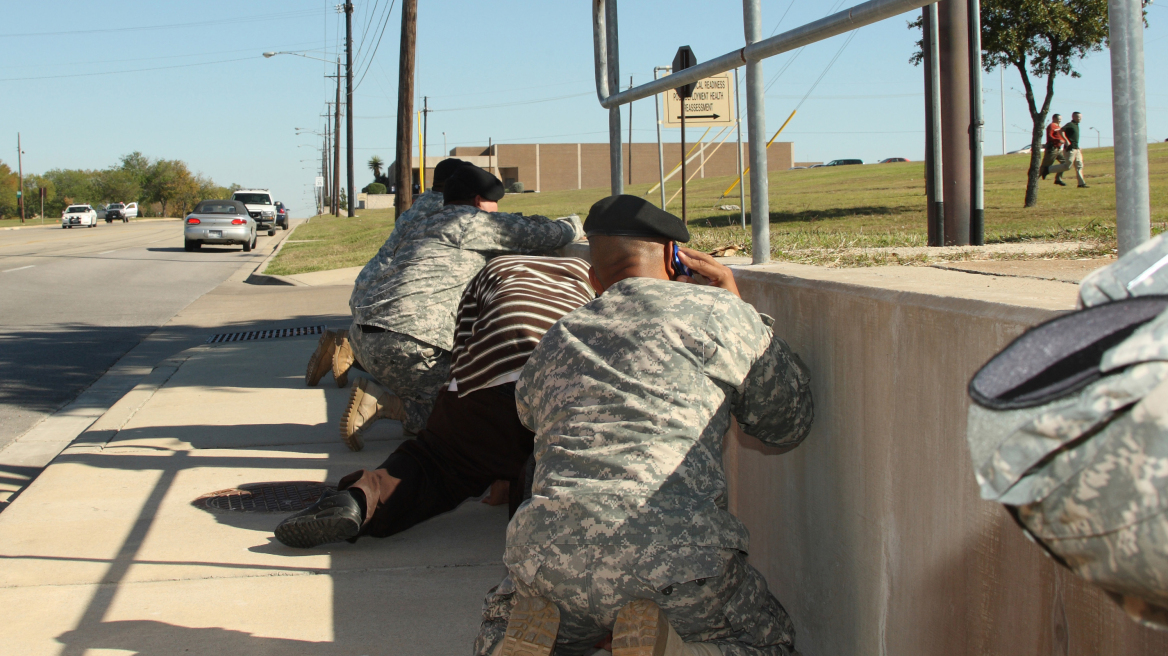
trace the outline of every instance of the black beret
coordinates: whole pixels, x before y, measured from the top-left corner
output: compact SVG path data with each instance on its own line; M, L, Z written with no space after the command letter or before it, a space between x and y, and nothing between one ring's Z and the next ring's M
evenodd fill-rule
M475 165L467 163L457 167L445 184L444 191L444 197L449 201L464 201L473 199L478 195L489 201L497 201L505 196L505 191L502 183L498 178Z
M680 218L658 208L642 198L629 195L620 195L605 198L595 203L591 208L584 224L585 235L636 236L654 238L663 238L678 242L688 242L690 238L686 225Z
M441 161L434 167L433 180L434 184L441 184L448 180L457 168L468 163L462 160L454 158L449 158Z

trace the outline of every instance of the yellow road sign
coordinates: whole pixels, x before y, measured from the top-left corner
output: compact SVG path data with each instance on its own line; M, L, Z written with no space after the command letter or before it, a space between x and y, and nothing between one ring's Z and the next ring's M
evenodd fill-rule
M685 100L687 127L732 125L735 120L733 102L733 84L729 73L714 76L700 80L696 84L692 97ZM665 114L663 123L665 127L681 127L681 100L675 91L671 90L665 93Z

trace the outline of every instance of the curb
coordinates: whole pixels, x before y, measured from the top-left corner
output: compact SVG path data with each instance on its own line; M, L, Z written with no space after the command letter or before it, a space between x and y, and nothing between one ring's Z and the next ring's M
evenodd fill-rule
M309 222L311 218L307 218L291 228L270 255L261 262L255 269L243 282L247 284L260 285L309 286L304 283L284 276L263 273L271 262L280 252L298 227Z

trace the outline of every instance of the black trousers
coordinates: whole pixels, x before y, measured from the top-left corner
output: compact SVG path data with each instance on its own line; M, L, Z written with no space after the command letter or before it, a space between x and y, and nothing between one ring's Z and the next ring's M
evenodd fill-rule
M452 510L469 498L477 496L497 479L511 481L511 514L522 498L526 465L533 449L534 434L520 423L515 406L513 383L478 390L460 398L457 392L441 391L426 426L415 438L404 442L375 471L360 470L341 479L337 489L357 488L365 494L366 516L360 535L385 537L398 533L439 514ZM393 489L389 476L399 481Z

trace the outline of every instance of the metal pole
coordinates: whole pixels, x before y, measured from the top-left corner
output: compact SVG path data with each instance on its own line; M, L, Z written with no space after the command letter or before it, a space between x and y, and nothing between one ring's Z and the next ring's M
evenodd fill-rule
M926 122L929 131L928 142L928 194L930 198L930 246L944 246L944 220L943 145L941 117L940 66L938 16L936 5L924 6L926 31L928 78L928 110Z
M18 191L19 193L18 198L20 209L21 223L25 223L25 201L23 191L22 149L20 133L18 131Z
M628 157L628 184L633 185L632 175L633 177L633 134L632 115L633 103L629 103L629 123L628 130L629 134L628 145L629 152ZM629 88L633 88L633 76L630 74L630 83Z
M424 96L423 123L422 154L421 170L424 177L427 160L428 144L428 97ZM421 191L425 193L425 185L423 184Z
M1000 75L1000 97L1002 125L1002 155L1007 155L1006 115L1005 100L1004 75L1005 65L999 67Z
M686 115L685 98L681 98L681 111L680 115L681 129L681 150L682 156L681 169L682 221L687 224L687 191L686 154Z
M770 257L769 220L769 200L765 119L764 76L761 60L747 60L746 70L748 129L750 160L751 210L753 253L753 264L767 263ZM760 0L743 0L745 42L748 47L762 38Z
M347 173L347 217L355 217L354 209L356 202L354 160L353 92L352 49L352 15L355 7L352 2L345 2L346 24L346 127Z
M742 139L742 127L740 102L741 98L739 83L739 69L735 68L735 103L737 138L737 157L738 177L740 196L740 215L741 227L745 230L746 222L745 197L745 187L742 183L743 172Z
M414 77L414 62L416 31L417 0L403 0L399 63L399 79L396 138L395 205L396 216L401 216L412 204L412 133Z
M1150 200L1147 143L1142 4L1140 0L1109 0L1111 69L1117 217L1118 254L1122 256L1150 238Z
M340 182L340 126L341 104L341 65L339 57L337 63L337 79L336 102L334 106L334 126L333 147L334 151L333 170L333 179L331 212L335 217L340 215L339 195L341 187Z
M659 169L660 185L659 183L661 206L663 210L666 203L664 182L663 150L661 128L661 118L659 104L660 104L661 94L654 94L658 152L659 158ZM654 79L656 80L658 76L658 72L662 70L669 70L669 67L654 67Z
M970 107L968 4L966 0L942 0L936 4L938 14L942 103L941 107L944 165L942 183L945 188L945 245L968 245L970 236L971 185L970 178L972 164L969 145Z
M983 115L982 60L981 51L980 0L968 0L970 92L971 113L970 134L971 172L971 204L969 238L969 243L978 246L984 245L984 181L983 136L984 124Z
M611 186L612 195L618 195L623 193L623 157L621 142L621 124L619 106L614 106L609 111ZM619 41L617 15L617 0L605 0L605 37L607 48L608 62L608 78L615 89L619 84Z

